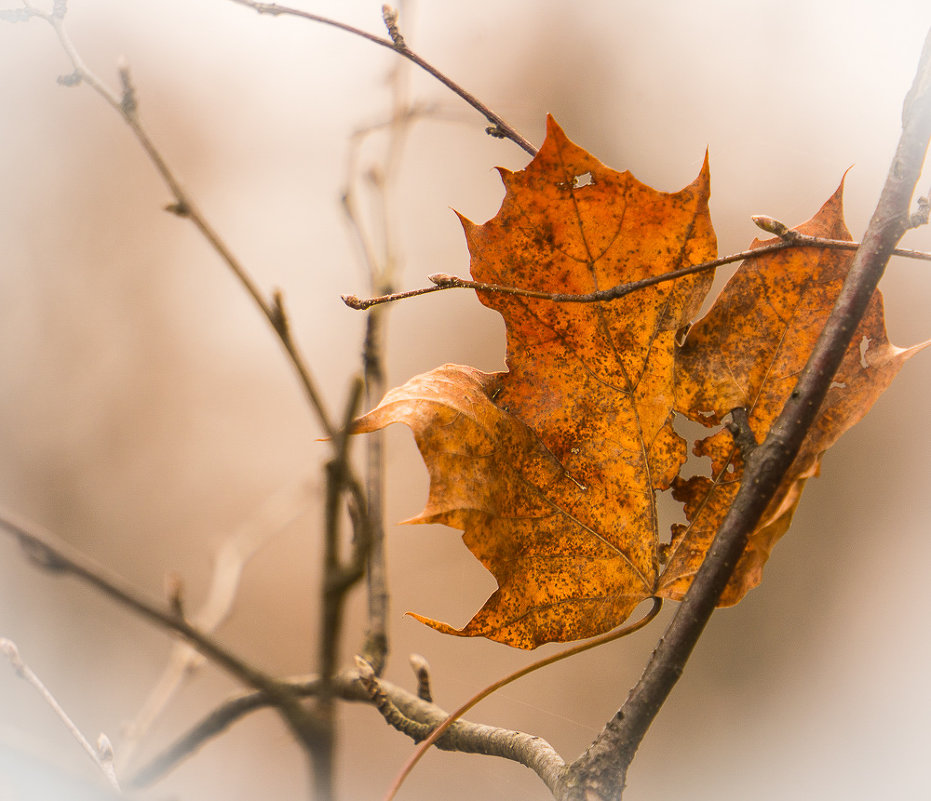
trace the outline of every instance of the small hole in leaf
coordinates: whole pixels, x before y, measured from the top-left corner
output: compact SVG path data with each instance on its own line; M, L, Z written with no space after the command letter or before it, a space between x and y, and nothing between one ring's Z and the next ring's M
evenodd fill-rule
M577 189L594 184L594 179L591 172L590 171L574 176L572 182L572 189Z
M710 457L706 456L696 456L693 449L697 441L713 435L720 430L720 426L716 426L712 432L708 432L708 426L704 426L687 418L681 414L675 414L673 421L674 431L687 441L688 454L686 462L680 470L680 477L684 479L697 475L710 476L712 470Z
M691 323L687 323L687 324L678 329L675 335L675 343L677 347L683 347L686 341L686 339L692 325Z
M672 498L671 494L667 492L657 492L655 496L656 500L657 525L660 542L660 550L668 551L677 527L684 527L689 525L681 503ZM660 553L660 560L665 562L664 555Z
M841 389L846 388L846 383L841 382L833 381L830 386L830 388L837 388Z
M866 356L870 343L870 338L864 335L861 339L859 346L860 358L860 366L865 369L869 369L869 364L866 358Z

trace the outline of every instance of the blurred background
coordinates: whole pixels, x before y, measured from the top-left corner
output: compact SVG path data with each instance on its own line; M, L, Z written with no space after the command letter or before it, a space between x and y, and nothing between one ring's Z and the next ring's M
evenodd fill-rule
M203 602L218 549L240 526L267 526L273 535L247 565L232 616L217 633L228 646L275 675L309 672L315 659L321 519L321 467L330 451L277 342L236 282L190 224L161 210L171 197L119 116L89 89L55 84L71 68L47 24L0 24L0 504L49 528L157 598L169 573L181 577L190 609ZM410 46L500 113L537 146L549 111L577 144L661 190L677 190L693 179L710 147L713 215L722 254L744 249L756 233L749 215L764 213L794 225L813 215L846 171L847 225L859 238L877 200L898 137L901 107L931 20L931 5L918 1L652 2L475 1L406 5L400 26ZM695 801L746 798L928 799L931 650L925 592L931 510L925 417L931 385L931 354L912 360L868 417L830 452L758 587L738 607L718 612L632 766L625 801L687 796ZM142 122L210 220L265 291L282 288L300 344L334 411L359 365L363 316L340 303L339 293L368 291L358 248L340 207L352 132L385 120L392 103L387 77L397 57L358 38L298 19L263 17L225 0L71 0L67 26L87 65L115 89L120 58L132 68ZM172 640L89 588L36 570L8 537L0 539L0 636L10 638L86 734L108 733L121 760L129 747L123 734L165 667ZM451 528L393 526L423 508L428 479L407 428L388 432L388 567L392 593L390 680L414 688L406 656L417 651L431 661L436 701L450 709L485 685L538 657L488 642L444 637L403 616L408 609L462 626L495 586ZM410 70L409 96L432 113L412 127L391 186L388 225L400 258L399 287L421 286L430 272L468 273L468 255L454 208L479 223L494 215L504 192L493 167L522 168L528 157L512 143L485 136L483 119L427 75ZM638 634L526 678L480 705L471 719L539 734L572 760L622 703L673 609ZM140 798L225 799L306 798L305 762L275 714L266 710L237 725ZM0 799L80 797L76 787L102 783L93 766L32 689L0 665ZM391 311L387 355L389 385L449 361L501 370L505 342L500 319L466 292L446 292L397 304ZM546 789L528 769L499 760L433 751L407 781L402 800L541 799ZM413 746L367 707L342 706L339 779L341 799L378 799ZM891 340L904 346L930 337L931 281L926 263L894 260L883 283ZM206 666L186 683L133 755L137 765L239 688L226 674ZM383 36L378 2L294 2ZM343 665L359 645L365 618L359 592L349 606ZM383 141L374 136L360 154L357 175L382 158ZM359 211L377 241L381 223L362 187ZM931 251L931 230L910 232L903 245Z

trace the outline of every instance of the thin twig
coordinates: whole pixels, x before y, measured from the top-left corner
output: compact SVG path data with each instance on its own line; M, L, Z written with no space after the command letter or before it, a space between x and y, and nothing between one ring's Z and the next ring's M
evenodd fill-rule
M424 657L418 654L411 654L408 660L417 679L417 694L419 698L431 703L433 699L429 664Z
M268 498L256 512L224 540L215 556L211 582L204 603L196 612L188 616L189 621L204 633L214 632L230 614L236 599L243 570L250 559L276 535L307 511L309 495L307 481L284 489ZM125 733L126 742L120 752L121 764L129 762L135 746L152 725L186 677L190 676L204 661L203 655L185 642L177 642L173 646L164 670ZM183 610L174 609L176 615Z
M85 82L122 116L176 200L167 208L177 215L190 220L224 261L253 300L279 338L302 384L312 407L324 431L333 442L339 439L341 430L331 419L297 343L293 337L281 293L276 291L269 301L226 244L208 222L168 165L139 120L137 95L127 66L121 65L119 70L122 92L119 96L108 89L84 64L63 26L63 8L56 7L52 13L34 12L53 28L74 69L69 83ZM205 655L253 686L263 689L273 697L287 723L304 747L314 767L314 777L320 776L318 755L330 749L320 749L320 743L331 742L330 727L325 717L300 706L289 692L274 680L235 657L179 616L164 612L149 602L144 602L132 591L118 593L110 586L110 593L150 618L172 627L199 648ZM365 493L360 481L346 464L341 486L347 488L364 518L366 505ZM98 579L100 572L92 570L84 576L105 589Z
M148 762L136 771L129 781L131 786L139 788L148 786L160 780L212 739L221 735L231 726L251 713L274 705L268 695L260 691L241 692L229 698ZM315 697L319 692L321 683L319 677L284 680L296 697ZM335 683L339 694L342 698L347 694L346 679L341 676Z
M294 368L323 429L330 438L338 432L332 422L301 351L283 320L279 303L268 300L231 249L207 220L188 191L183 186L139 120L137 94L132 84L129 68L125 65L120 66L119 72L122 88L122 94L115 94L86 66L64 27L63 15L31 9L34 16L44 19L53 28L62 47L72 64L73 72L68 82L74 84L83 82L89 86L123 118L167 186L175 201L165 208L192 223L226 264L263 314L278 336Z
M405 715L390 698L386 692L380 685L379 680L370 664L360 656L356 656L356 665L359 672L359 681L368 694L372 704L382 716L387 723L398 731L406 735L418 743L427 739L434 728L428 724L418 721Z
M6 656L16 673L39 692L45 702L55 713L102 773L112 789L121 795L121 790L113 764L113 751L108 738L103 734L99 735L97 748L91 744L34 671L23 660L15 643L5 638L0 638L0 654Z
M0 527L17 538L24 550L38 566L64 573L68 573L84 581L151 622L184 638L213 662L245 684L263 691L282 712L289 724L297 730L308 717L288 686L251 665L181 617L177 616L171 608L153 601L123 579L98 564L50 532L5 510L0 509Z
M230 1L250 8L261 14L294 16L336 28L396 52L430 74L484 116L489 123L486 132L497 138L505 138L512 141L533 157L537 152L533 145L521 135L500 116L466 90L409 48L398 30L396 17L393 26L397 34L397 41L380 37L358 28L320 15L294 8L273 3L256 2L256 0L232 0Z
M385 464L383 431L366 441L366 499L370 541L368 550L366 571L368 611L365 637L361 653L372 665L377 675L381 674L386 664L389 647L388 636L388 620L389 600L385 535ZM381 345L384 340L385 315L374 312L367 317L363 355L365 382L365 406L370 409L385 392L386 384L382 362Z
M199 210L193 199L184 189L139 121L137 96L128 67L121 65L119 71L122 93L118 95L110 90L86 67L64 28L64 3L58 3L50 14L29 8L32 15L44 19L54 30L73 67L73 72L66 82L71 85L84 81L121 115L171 191L175 201L166 208L177 215L190 220L232 271L276 333L296 371L323 429L335 446L341 465L337 496L348 490L356 506L361 543L369 529L364 488L345 460L338 443L345 438L342 430L331 419L293 335L281 293L276 290L268 300ZM287 722L306 750L315 768L314 776L320 778L320 765L331 763L332 726L328 715L302 708L289 693L272 679L235 658L173 611L163 612L125 588L118 594L113 587L99 581L100 571L92 570L85 575L75 570L150 618L171 626L198 647L204 654L252 685L268 692L275 700ZM321 800L330 796L320 784ZM54 549L42 549L44 554L52 553Z
M899 238L909 229L909 206L931 136L931 34L929 30L915 79L905 103L902 134L877 206L830 315L795 388L764 441L751 453L737 494L705 558L669 626L624 705L579 759L569 767L560 793L570 799L616 799L625 782L627 769L642 739L678 679L744 549L748 539L780 485L811 426Z
M321 696L325 703L329 701L326 684L335 673L341 627L342 608L347 590L361 578L364 570L365 556L360 554L344 566L339 554L342 501L349 469L350 424L358 413L362 399L363 381L358 377L352 384L344 412L344 424L338 437L334 442L335 455L326 466L327 485L325 503L325 518L322 601L321 607L320 672L324 682L324 690ZM356 531L356 549L367 550L369 544L362 532Z
M808 236L790 230L784 238L727 256L593 292L580 294L544 292L537 290L474 281L446 274L435 274L428 276L433 286L393 293L362 299L354 295L341 295L344 304L356 310L366 310L375 305L393 302L448 289L466 289L552 301L558 303L593 303L611 301L645 288L697 273L704 272L731 263L755 258L778 251L792 248L805 247L845 250L857 250L861 243ZM895 248L891 255L923 260L931 260L931 252Z

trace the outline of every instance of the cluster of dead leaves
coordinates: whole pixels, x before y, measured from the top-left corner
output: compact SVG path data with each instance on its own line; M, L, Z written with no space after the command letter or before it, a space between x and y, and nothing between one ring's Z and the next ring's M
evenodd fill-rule
M402 421L412 429L432 479L426 509L409 523L442 523L461 529L467 546L497 580L498 588L462 630L415 614L420 621L444 633L485 637L522 648L589 637L617 627L646 597L682 598L742 481L741 453L722 421L734 408L745 408L752 433L761 441L791 392L838 293L853 257L850 251L798 247L744 261L704 318L689 327L711 285L710 271L656 285L606 303L562 303L480 291L480 302L502 314L507 328L507 372L488 374L467 366L445 365L390 391L377 407L354 424L358 434ZM507 192L497 216L480 226L462 217L475 281L560 293L588 293L716 258L716 241L708 210L709 174L707 159L695 181L677 193L662 193L607 167L571 141L551 119L544 145L525 170L501 173ZM734 605L757 583L774 542L787 530L807 477L817 474L823 452L862 417L918 346L903 351L886 338L881 295L876 293L800 454L750 542L720 602ZM689 444L673 428L676 414L716 429L692 448L711 463L706 474L681 478ZM827 238L848 239L840 188L799 232ZM683 504L687 522L661 533L657 518L657 492L668 490Z

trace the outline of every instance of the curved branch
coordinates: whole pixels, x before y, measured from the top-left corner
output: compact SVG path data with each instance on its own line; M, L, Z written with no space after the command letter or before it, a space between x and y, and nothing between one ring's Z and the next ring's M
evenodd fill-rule
M499 115L454 81L409 48L397 29L397 14L385 6L385 20L392 38L383 38L339 21L306 11L273 3L258 2L254 0L230 0L232 2L251 8L261 14L294 16L336 28L391 50L412 62L439 81L484 116L490 124L486 131L490 135L511 140L531 156L536 155L537 149Z
M550 744L538 737L517 731L480 724L459 719L436 744L439 749L502 757L522 764L534 771L552 792L557 786L566 763ZM262 691L231 697L134 775L130 783L138 787L147 786L160 779L207 742L252 711L272 705L271 699ZM433 728L449 717L441 708L390 682L378 678L378 686L397 711L411 721ZM344 700L372 704L371 696L360 681L358 671L344 671L333 679L332 688L335 696ZM315 677L283 682L298 696L316 696L321 690L321 681Z
M148 786L160 780L208 742L223 733L234 724L252 712L274 706L272 699L261 690L236 694L228 699L136 772L130 780L131 785L139 788ZM318 695L322 683L319 678L283 681L297 697L311 697ZM343 677L338 677L333 680L338 694L342 696Z
M456 709L419 744L417 749L402 767L382 801L391 801L395 796L400 786L428 749L439 741L446 731L464 714L480 702L498 690L531 673L555 663L629 635L643 628L655 618L661 610L663 603L661 598L653 597L651 608L640 620L533 662L511 673L483 689Z

